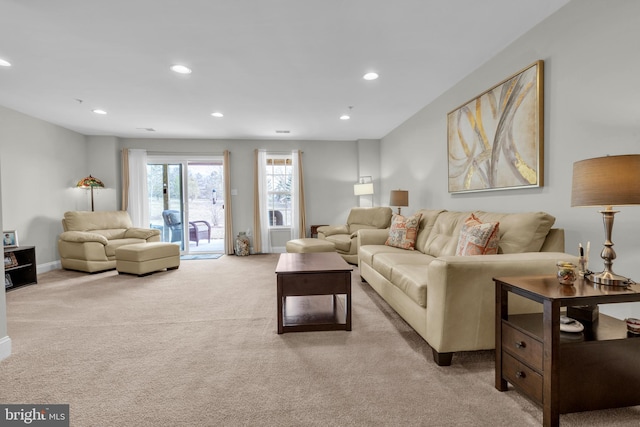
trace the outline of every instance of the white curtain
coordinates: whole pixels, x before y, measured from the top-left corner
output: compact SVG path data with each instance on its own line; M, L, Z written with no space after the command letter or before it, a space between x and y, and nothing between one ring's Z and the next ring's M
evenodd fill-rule
M300 168L299 151L295 149L292 153L292 174L291 197L292 218L291 229L291 239L297 239L305 236L301 236L300 220L301 214L299 207L301 198L300 173L299 175Z
M268 253L272 252L269 228L269 216L265 214L268 210L267 197L267 184L266 179L267 155L266 150L262 149L257 150L258 188L258 199L259 209L262 214L260 216L260 228L261 248L260 252L264 253Z
M134 149L130 149L128 157L129 163L129 179L128 206L127 210L132 220L133 225L136 227L150 228L149 215L148 190L147 183L147 155L146 150Z

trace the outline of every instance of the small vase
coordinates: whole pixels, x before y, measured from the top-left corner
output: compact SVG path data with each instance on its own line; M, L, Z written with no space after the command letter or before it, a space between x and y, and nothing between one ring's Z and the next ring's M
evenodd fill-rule
M560 284L565 285L573 285L577 278L577 267L574 263L564 262L561 261L557 263L557 277Z
M236 239L235 244L235 254L238 256L248 256L250 253L250 242L248 237L247 237L245 232L240 232Z

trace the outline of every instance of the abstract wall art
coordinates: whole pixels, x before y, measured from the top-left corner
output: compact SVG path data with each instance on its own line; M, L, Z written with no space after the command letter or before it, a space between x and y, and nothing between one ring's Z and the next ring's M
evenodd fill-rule
M450 193L457 193L535 187L541 187L543 183L543 128L543 61L539 60L449 113L447 117L448 135L448 188Z

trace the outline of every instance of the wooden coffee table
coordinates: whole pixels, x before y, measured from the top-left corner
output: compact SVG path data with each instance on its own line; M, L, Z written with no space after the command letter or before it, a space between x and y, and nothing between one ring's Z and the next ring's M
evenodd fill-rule
M276 268L277 282L277 310L278 333L329 330L351 330L351 274L353 269L338 253L285 253L280 255L279 261Z

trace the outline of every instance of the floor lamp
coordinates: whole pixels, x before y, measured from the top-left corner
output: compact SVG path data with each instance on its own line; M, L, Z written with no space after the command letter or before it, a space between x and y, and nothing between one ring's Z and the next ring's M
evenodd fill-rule
M359 183L354 184L354 195L359 196L367 195L371 195L371 206L372 208L374 203L373 199L374 189L373 183L371 177L361 177ZM368 179L369 183L364 181Z
M86 189L89 188L91 192L91 211L94 211L94 193L93 191L94 187L100 188L104 188L104 185L102 181L90 175L82 179L77 183L77 187Z

